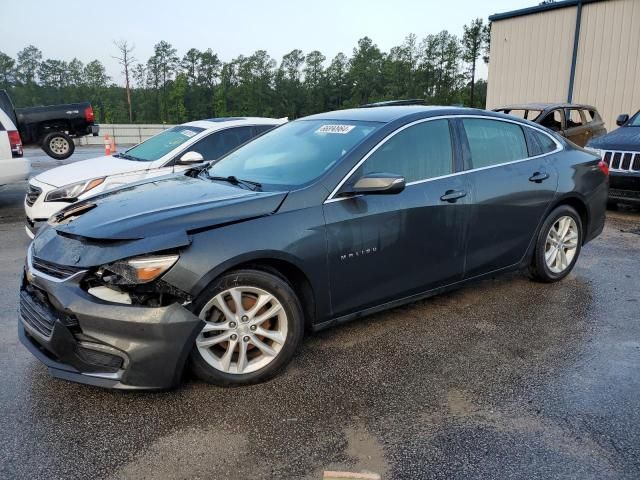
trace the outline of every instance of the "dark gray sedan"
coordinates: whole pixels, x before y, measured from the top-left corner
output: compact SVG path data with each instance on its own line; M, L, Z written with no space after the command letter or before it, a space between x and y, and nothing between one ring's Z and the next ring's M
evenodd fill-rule
M599 158L536 124L497 113L460 108L412 106L386 106L323 113L286 124L235 150L214 165L137 184L77 203L53 217L30 245L21 290L19 333L22 343L58 377L111 388L167 388L178 384L188 365L201 379L218 384L247 384L268 379L289 362L306 331L323 328L429 296L499 272L523 269L538 281L555 282L565 277L574 267L582 246L603 231L608 184L607 167Z

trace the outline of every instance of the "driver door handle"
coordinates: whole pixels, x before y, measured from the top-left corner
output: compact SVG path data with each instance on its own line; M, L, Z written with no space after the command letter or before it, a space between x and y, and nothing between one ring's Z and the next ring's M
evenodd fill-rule
M459 199L465 197L467 194L467 192L462 190L447 190L444 195L443 194L440 198L441 201L445 201L450 203L454 203Z
M529 179L529 181L537 183L540 183L549 178L549 174L546 172L535 172Z

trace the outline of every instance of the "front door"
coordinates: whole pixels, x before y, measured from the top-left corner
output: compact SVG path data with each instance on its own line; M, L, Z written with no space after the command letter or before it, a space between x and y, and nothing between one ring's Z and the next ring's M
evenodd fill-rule
M340 316L457 281L462 278L464 263L464 236L468 205L468 188L464 176L448 176L453 172L454 158L449 121L441 119L422 122L403 129L375 150L345 184L353 184L360 176L371 173L389 173L402 175L408 184L402 193L383 195L367 195L329 200L324 206L327 235L331 301L334 316Z

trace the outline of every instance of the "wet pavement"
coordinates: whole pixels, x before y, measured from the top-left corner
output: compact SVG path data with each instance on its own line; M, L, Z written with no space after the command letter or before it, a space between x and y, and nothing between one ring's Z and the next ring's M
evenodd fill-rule
M217 388L191 379L176 390L160 393L132 393L108 391L49 378L44 367L21 346L16 337L17 288L27 241L21 225L23 185L0 188L0 478L231 478L320 479L324 470L373 471L387 478L463 479L476 478L558 479L638 479L640 470L640 211L609 212L605 233L584 248L574 272L561 283L550 285L534 283L521 275L510 274L310 336L288 369L267 384L238 388Z

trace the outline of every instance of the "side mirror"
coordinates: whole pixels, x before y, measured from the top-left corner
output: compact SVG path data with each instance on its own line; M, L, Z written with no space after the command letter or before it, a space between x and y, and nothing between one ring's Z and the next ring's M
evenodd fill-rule
M198 152L193 151L189 151L181 156L177 163L181 165L187 165L204 162L204 157Z
M629 115L627 114L621 114L617 117L616 122L617 126L621 126L625 124L629 119Z
M344 193L353 195L364 194L397 194L404 190L405 186L406 186L404 177L398 175L386 173L372 173L361 177L349 188Z

